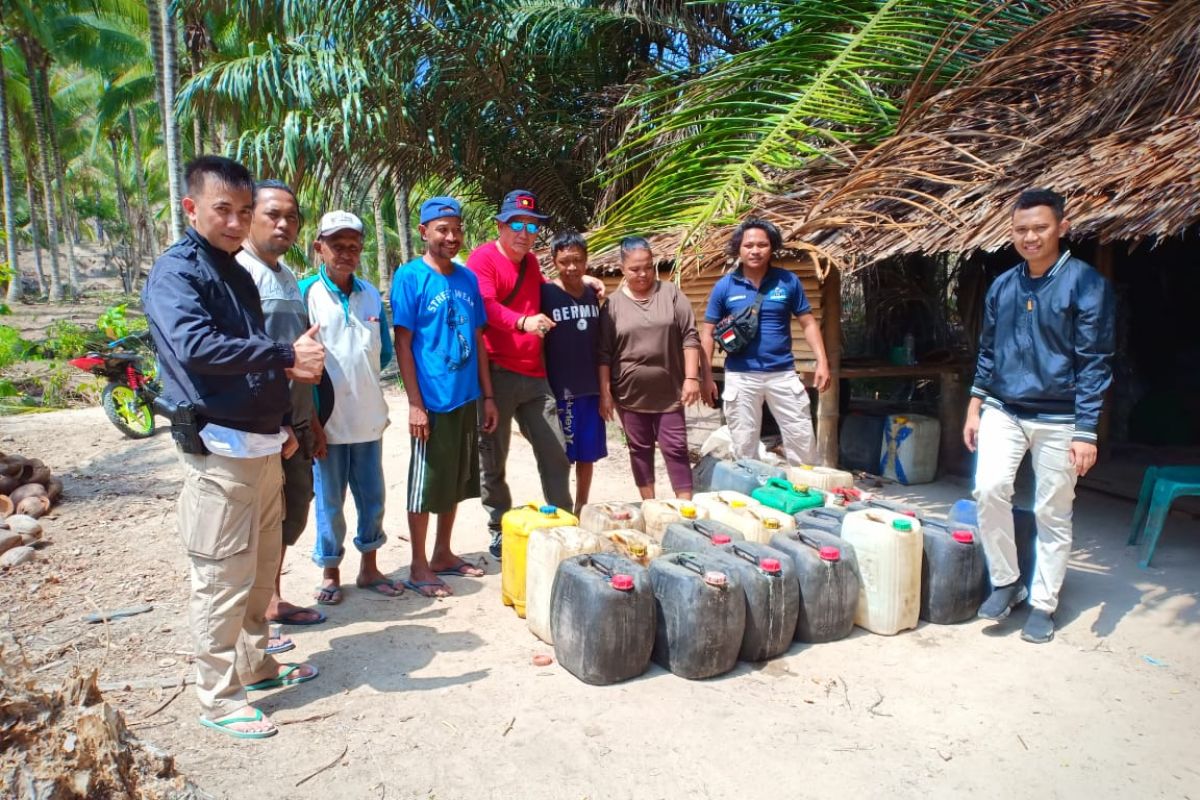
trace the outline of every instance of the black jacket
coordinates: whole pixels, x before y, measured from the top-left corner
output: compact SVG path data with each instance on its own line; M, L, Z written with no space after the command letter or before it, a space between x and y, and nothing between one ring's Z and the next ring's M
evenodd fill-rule
M1115 304L1111 284L1085 262L1065 251L1057 263L1040 279L1031 279L1024 262L999 276L988 290L972 395L1015 414L1076 426L1073 439L1094 442L1104 395L1112 380L1111 360L1114 352Z
M231 255L211 245L191 227L156 260L141 295L158 355L158 373L163 384L163 395L173 403L191 401L201 421L253 433L277 433L290 414L289 386L284 371L295 362L292 345L277 343L267 336L258 291L250 275Z

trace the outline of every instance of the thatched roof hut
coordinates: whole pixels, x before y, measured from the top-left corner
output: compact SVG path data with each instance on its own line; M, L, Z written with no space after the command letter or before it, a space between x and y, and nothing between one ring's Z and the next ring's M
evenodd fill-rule
M758 196L756 212L779 223L789 241L815 246L831 262L852 268L906 253L961 253L999 248L1007 243L1012 200L1024 187L1049 186L1067 195L1074 236L1104 243L1153 241L1182 232L1200 220L1200 3L1163 1L1116 3L1089 0L1056 12L990 56L974 79L908 109L896 133L873 149L847 154L841 164L826 160L782 179L779 184L794 191Z

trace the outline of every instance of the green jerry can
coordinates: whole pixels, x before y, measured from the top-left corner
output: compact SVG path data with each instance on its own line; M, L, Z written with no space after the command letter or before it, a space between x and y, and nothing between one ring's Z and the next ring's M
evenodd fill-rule
M825 494L819 490L805 485L795 484L784 478L770 477L764 485L752 491L751 497L763 505L791 515L807 509L821 507L825 502Z

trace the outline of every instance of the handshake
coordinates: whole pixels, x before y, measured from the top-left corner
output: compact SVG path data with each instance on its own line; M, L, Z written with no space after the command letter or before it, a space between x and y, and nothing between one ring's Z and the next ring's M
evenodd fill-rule
M287 377L291 380L302 383L313 384L320 383L323 370L325 353L323 345L316 338L319 331L319 324L315 324L293 343L294 353L294 362L292 367L285 370Z

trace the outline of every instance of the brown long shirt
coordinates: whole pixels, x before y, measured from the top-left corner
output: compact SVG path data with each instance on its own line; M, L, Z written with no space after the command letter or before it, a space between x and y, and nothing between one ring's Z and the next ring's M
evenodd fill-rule
M685 296L674 283L657 281L653 292L646 301L635 300L622 289L615 291L601 310L599 364L611 366L611 390L616 404L626 410L649 413L665 413L681 408L680 398L685 374L684 349L700 347L693 309Z

